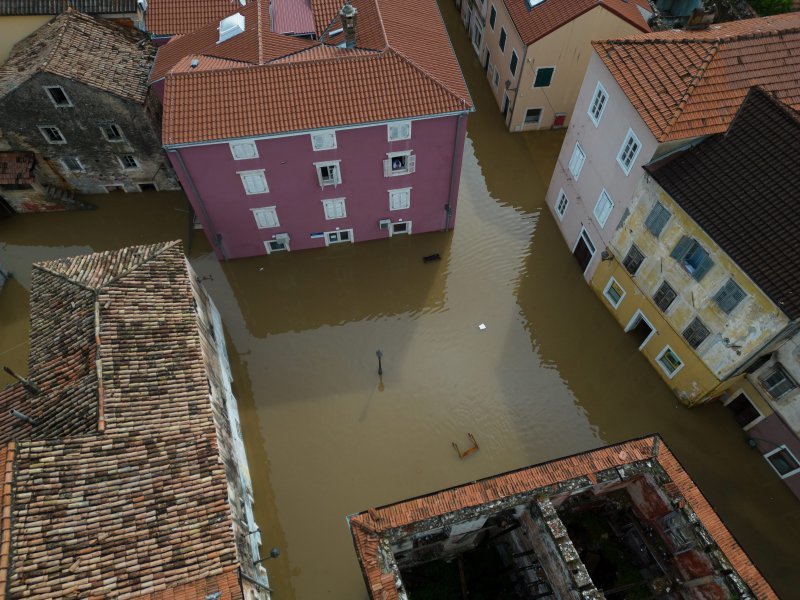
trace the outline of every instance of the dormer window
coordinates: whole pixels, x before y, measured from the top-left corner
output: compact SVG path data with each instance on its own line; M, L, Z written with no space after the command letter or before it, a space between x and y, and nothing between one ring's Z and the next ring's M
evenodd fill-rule
M532 8L543 2L545 0L526 0L529 8Z
M245 31L245 19L243 15L239 13L234 14L220 21L219 30L219 38L218 43L221 43Z

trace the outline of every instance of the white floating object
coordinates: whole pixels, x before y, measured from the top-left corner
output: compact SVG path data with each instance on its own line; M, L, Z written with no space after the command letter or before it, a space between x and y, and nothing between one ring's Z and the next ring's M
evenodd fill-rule
M482 323L478 326L480 330L484 330L486 329L486 325L483 323Z

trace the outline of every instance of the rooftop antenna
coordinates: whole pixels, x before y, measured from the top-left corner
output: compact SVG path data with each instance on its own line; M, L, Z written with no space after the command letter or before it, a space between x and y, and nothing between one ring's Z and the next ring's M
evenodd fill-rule
M36 395L42 392L33 382L28 379L24 378L16 373L10 368L8 366L4 366L3 368L5 372L18 381L19 381L30 395Z

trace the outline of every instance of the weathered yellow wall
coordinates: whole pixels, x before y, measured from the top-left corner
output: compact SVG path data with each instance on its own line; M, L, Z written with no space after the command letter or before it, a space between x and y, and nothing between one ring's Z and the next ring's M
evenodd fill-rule
M565 127L569 123L587 68L592 51L591 40L628 36L641 31L599 5L529 46L525 63L520 65L522 69L517 94L510 122L510 131L538 129L550 129L556 113L566 113ZM550 87L533 88L537 67L556 66ZM543 108L540 125L524 125L525 112L529 108Z
M591 285L624 327L639 308L658 331L641 351L653 362L655 369L686 404L693 404L711 396L716 396L729 386L718 384L788 324L788 319L776 306L661 188L646 175L638 186L630 207L631 213L621 229L615 234L609 247L614 256L613 260L602 262L591 281ZM715 264L700 282L695 281L682 265L669 255L683 234L694 237L710 254ZM748 296L729 314L725 314L712 298L731 276ZM645 219L658 200L673 214L657 239L644 225ZM699 318L712 333L695 351L685 342L682 333L695 316ZM685 365L670 380L655 359L668 344ZM664 315L652 301L652 296L665 279L679 295ZM602 294L612 274L627 292L619 307L615 311ZM621 263L633 242L646 257L635 276L631 277Z
M4 16L0 17L0 64L6 61L14 44L26 37L41 26L49 21L53 17L49 15L37 15L35 16Z

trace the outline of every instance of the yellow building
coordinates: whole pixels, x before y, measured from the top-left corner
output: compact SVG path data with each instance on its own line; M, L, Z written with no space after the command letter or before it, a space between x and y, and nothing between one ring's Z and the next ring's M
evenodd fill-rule
M767 128L774 137L800 135L800 128L792 111L754 87L728 131L648 165L632 201L591 280L592 287L678 397L689 406L717 397L730 398L729 389L741 385L746 370L775 344L791 336L800 311L800 283L796 283L800 258L789 250L795 246L800 219L800 205L786 210L782 205L793 200L779 193L793 172L800 178L800 172L779 138L775 140L773 153L763 151L764 123L787 121L784 133ZM761 410L771 412L766 399L755 400ZM751 396L763 396L751 389Z
M621 37L650 30L646 22L651 15L647 2L642 0L610 0L600 3L591 0L560 0L556 2L537 0L490 0L482 37L471 32L473 44L482 42L482 48L476 47L487 74L487 78L510 131L522 131L565 127L569 122L592 52L591 41L595 39Z
M142 28L144 12L147 6L147 0L71 0L67 2L54 2L50 0L30 0L23 2L8 0L0 3L0 65L6 61L14 45L32 33L64 10L68 5L80 12L85 12L96 16L113 19L119 23Z

